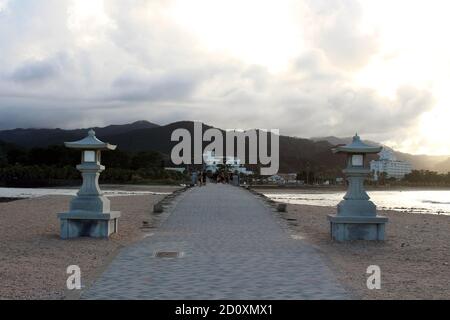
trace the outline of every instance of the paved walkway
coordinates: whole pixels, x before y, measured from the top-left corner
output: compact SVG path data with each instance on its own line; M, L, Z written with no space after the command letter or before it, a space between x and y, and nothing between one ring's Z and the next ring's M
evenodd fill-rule
M278 224L274 213L250 192L232 186L211 184L205 187L192 189L181 195L172 213L161 227L155 231L153 235L134 245L123 249L92 287L81 295L83 299L186 299L191 300L230 299L344 299L348 296L336 281L334 276L318 253L310 246L300 240L295 240ZM155 252L175 252L182 252L182 257L172 259L155 257Z

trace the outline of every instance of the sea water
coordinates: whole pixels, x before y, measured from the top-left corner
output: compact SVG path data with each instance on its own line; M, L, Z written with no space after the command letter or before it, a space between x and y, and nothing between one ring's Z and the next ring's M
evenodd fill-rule
M450 215L450 190L409 190L405 191L372 191L368 192L371 199L377 206L381 210L390 210L406 212L420 213L441 214ZM291 191L285 192L273 192L267 191L263 193L274 201L295 204L323 206L336 206L343 198L346 192L340 191L301 191Z
M9 198L32 198L51 195L58 195L75 196L77 193L79 188L18 188L0 188L0 197ZM139 190L139 191L113 190L102 190L103 194L108 197L121 196L144 195L166 195L171 194L163 192L143 191Z

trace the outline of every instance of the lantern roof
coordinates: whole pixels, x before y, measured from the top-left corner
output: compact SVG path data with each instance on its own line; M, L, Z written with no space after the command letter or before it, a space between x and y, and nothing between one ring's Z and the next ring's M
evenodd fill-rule
M95 135L95 131L92 129L88 131L88 136L78 141L72 142L65 142L65 146L68 148L78 149L97 150L115 150L117 146L106 143L98 139Z
M368 145L361 141L361 140L358 134L356 134L353 138L353 139L352 143L343 146L339 146L333 149L334 154L335 153L361 153L366 154L379 153L382 149L382 147L377 147Z

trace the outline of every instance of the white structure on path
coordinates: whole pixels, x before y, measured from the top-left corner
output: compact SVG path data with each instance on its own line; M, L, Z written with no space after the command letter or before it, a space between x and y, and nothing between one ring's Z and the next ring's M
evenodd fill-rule
M371 161L370 165L370 169L373 173L375 181L378 181L382 173L386 173L386 178L390 178L401 179L406 175L412 172L412 166L409 162L397 160L392 150L387 148L383 148L379 155L379 160L375 160Z

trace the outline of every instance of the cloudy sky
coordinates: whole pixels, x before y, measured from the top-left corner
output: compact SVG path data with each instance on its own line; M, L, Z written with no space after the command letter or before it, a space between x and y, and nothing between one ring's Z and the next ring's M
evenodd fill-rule
M450 154L450 43L448 39L450 2L440 0L272 0L38 0L0 0L0 129L20 127L55 127L70 128L125 123L143 119L162 124L180 120L198 120L224 128L279 128L282 134L309 137L330 135L348 136L358 132L364 137L384 142L400 150L413 153Z

